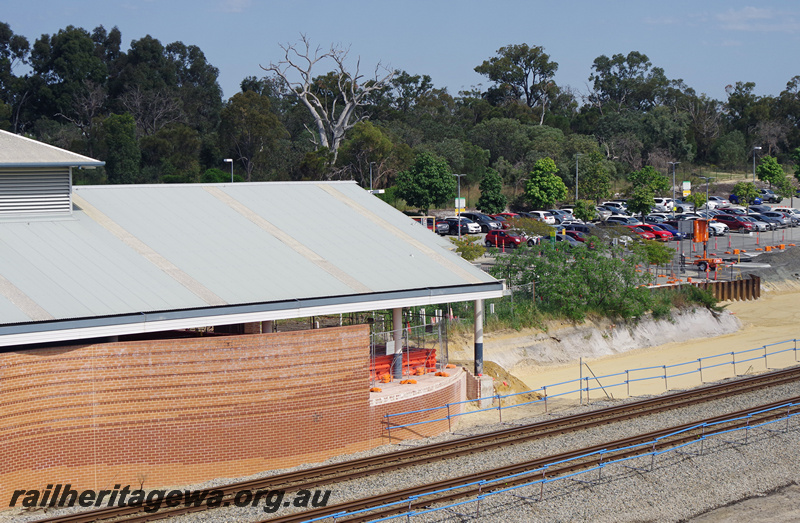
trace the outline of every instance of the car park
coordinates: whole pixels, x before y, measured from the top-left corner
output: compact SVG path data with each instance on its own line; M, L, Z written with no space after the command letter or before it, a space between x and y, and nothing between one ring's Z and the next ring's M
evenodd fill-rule
M677 228L670 224L666 223L660 223L656 225L663 230L665 230L673 235L673 239L678 240L689 238L690 234L680 232Z
M656 240L656 236L652 233L643 229L640 226L630 225L625 226L630 229L637 234L640 238L648 240Z
M465 212L460 215L469 219L479 224L482 232L487 233L492 230L498 230L503 228L500 222L485 214L476 212Z
M547 211L545 211L550 213L554 218L556 222L560 224L569 221L575 221L575 218L571 211L560 209L552 209Z
M768 212L773 210L772 206L763 204L759 205L750 205L748 209L750 212L754 212L759 213Z
M561 242L573 247L583 246L583 242L576 239L571 236L564 234L556 234L555 239L556 242Z
M674 211L677 213L693 212L695 209L694 205L689 202L684 201L680 199L676 199L674 202Z
M615 201L607 201L601 203L601 207L602 206L611 211L621 214L627 214L627 206L621 202Z

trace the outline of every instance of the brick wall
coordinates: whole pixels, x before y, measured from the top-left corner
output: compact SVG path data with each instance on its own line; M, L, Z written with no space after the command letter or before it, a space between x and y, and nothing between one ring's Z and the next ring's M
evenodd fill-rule
M144 488L185 485L213 478L233 477L325 459L333 455L360 450L387 442L381 423L384 412L416 410L419 406L459 401L463 386L456 384L426 396L376 407L369 407L369 333L366 325L305 331L171 340L120 342L0 353L0 505L5 504L14 489L43 488L46 484L69 483L80 489L99 489L144 482ZM447 429L440 423L426 425L423 436Z

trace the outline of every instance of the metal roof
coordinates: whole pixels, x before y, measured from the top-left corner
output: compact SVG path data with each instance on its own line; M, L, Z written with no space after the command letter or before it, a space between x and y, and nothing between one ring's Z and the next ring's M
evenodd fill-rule
M100 161L21 136L0 129L0 168L31 167L92 167L103 166L105 162Z
M213 325L482 299L501 296L504 285L446 248L449 243L352 182L258 183L176 185L74 186L72 217L49 220L8 220L0 222L0 346Z

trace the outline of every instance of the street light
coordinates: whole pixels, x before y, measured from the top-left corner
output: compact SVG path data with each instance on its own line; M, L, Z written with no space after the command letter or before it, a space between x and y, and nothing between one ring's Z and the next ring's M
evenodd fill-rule
M457 177L458 181L458 195L457 206L458 230L458 239L461 240L461 230L460 211L461 207L460 184L460 178L466 175L464 174L459 174L451 173L452 175Z
M675 171L675 167L681 162L668 162L668 164L672 166L673 175L672 184L673 193L672 198L672 212L674 218L675 201L676 197L676 188Z
M759 146L754 146L753 149L753 183L755 183L756 179L756 152L754 151L760 150L763 148Z
M575 178L575 202L577 206L578 198L578 157L581 156L581 153L576 153L576 157Z
M233 159L229 158L227 158L223 160L225 163L230 163L231 171L231 183L233 183Z

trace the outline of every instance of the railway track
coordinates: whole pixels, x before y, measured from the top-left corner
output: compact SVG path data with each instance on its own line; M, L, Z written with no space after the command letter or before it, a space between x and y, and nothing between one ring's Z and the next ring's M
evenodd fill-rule
M485 471L347 502L264 520L259 523L295 523L323 517L336 515L336 522L366 522L427 508L436 504L446 504L466 498L474 498L502 489L527 484L540 479L552 479L599 467L604 463L650 455L655 451L662 451L696 441L702 437L707 437L785 417L789 413L800 412L800 407L790 410L762 412L769 409L775 409L789 403L800 403L800 396L789 399L651 432ZM409 502L392 507L369 512L364 512L368 509L405 500ZM717 424L714 429L698 428L703 423ZM491 482L502 478L502 484ZM653 443L645 448L641 445ZM750 416L746 421L740 418Z
M403 449L388 453L247 481L238 482L212 489L222 491L228 506L236 493L246 491L282 490L288 492L334 484L381 473L487 451L499 447L586 429L597 426L725 398L729 396L796 381L800 378L800 367L792 367L752 376L618 405L593 411L570 415L530 424L515 426L484 434L470 436L439 443ZM154 513L147 513L142 506L111 507L50 518L41 521L64 523L83 523L97 521L123 521L135 523L162 519L204 510L212 510L217 507L203 502L196 505L164 508Z

